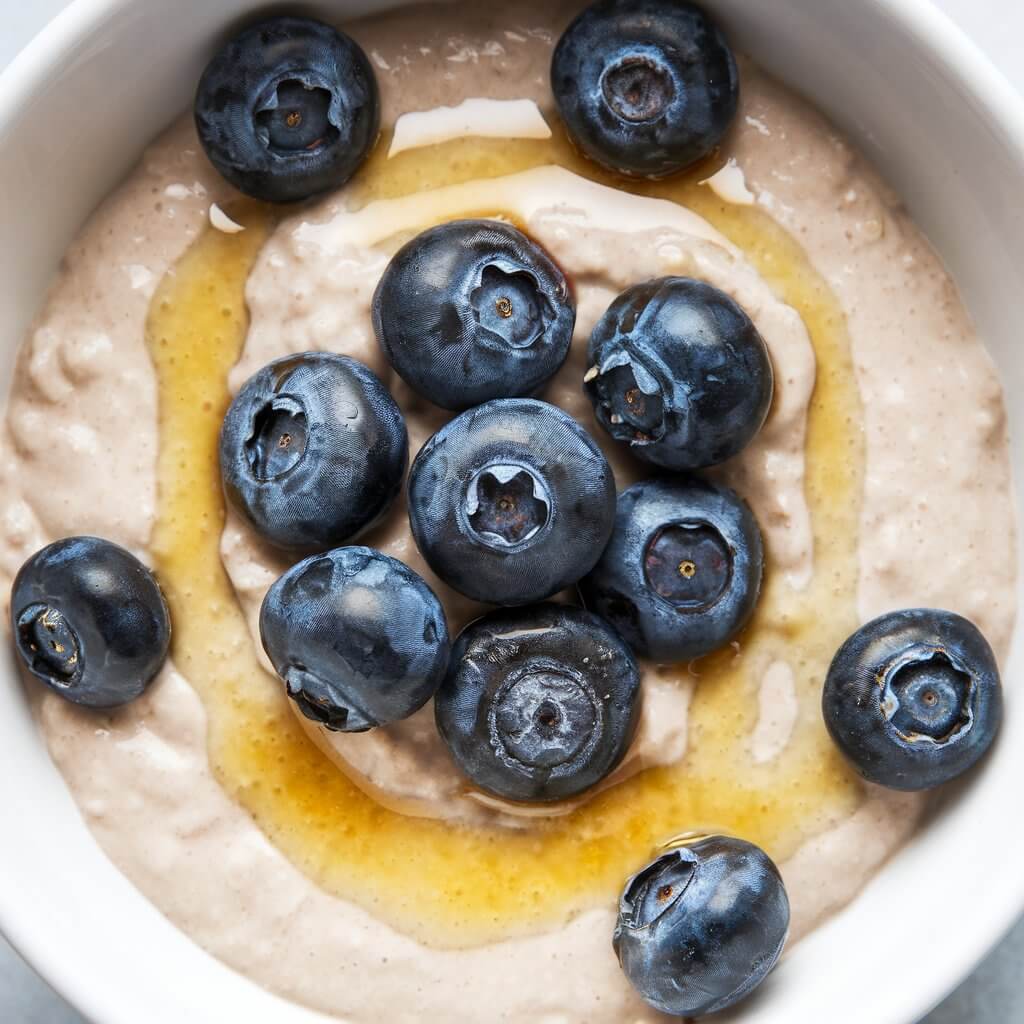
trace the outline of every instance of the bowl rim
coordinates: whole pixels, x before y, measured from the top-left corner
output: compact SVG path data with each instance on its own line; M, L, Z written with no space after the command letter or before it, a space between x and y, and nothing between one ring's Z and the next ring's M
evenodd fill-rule
M1024 97L975 42L932 0L869 0L886 19L900 25L934 56L967 97L1002 129L1004 145L1013 151L1018 164L1024 169ZM74 49L75 42L139 0L69 0L0 71L0 136L19 110L48 83L52 68ZM18 955L80 1014L99 1023L123 1020L113 996L102 995L87 972L71 969L51 955L47 928L31 913L15 909L17 902L0 898L0 931ZM1019 873L1015 890L1005 895L995 911L983 919L968 918L957 923L963 973L950 979L941 969L930 973L930 986L917 990L904 1008L916 1005L916 1015L926 1013L956 988L1012 928L1024 909L1024 872ZM1017 630L1024 629L1024 609L1020 610ZM908 1024L917 1018L903 1018Z

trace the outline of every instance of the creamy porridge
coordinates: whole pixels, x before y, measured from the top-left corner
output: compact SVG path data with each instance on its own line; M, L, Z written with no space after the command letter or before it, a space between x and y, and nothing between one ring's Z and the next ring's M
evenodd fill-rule
M572 154L551 107L547 70L552 46L576 7L522 4L495 16L458 7L404 11L349 27L372 60L382 90L384 139L351 185L313 204L274 213L233 193L205 160L189 117L169 129L81 233L21 354L0 445L3 594L27 554L56 537L87 532L120 542L156 568L174 617L172 660L144 699L114 714L86 713L50 695L34 698L49 747L97 839L122 871L182 929L222 960L275 992L348 1020L379 1020L379 992L388 992L389 1020L473 1020L488 1005L494 1020L657 1020L620 975L609 940L621 881L679 831L729 830L759 843L779 862L791 898L795 939L850 900L916 827L925 799L862 784L837 755L820 720L821 679L837 646L857 624L892 608L929 604L971 617L1004 656L1014 622L1015 534L1000 383L946 273L887 188L833 129L802 101L743 61L743 106L720 163L661 185L615 182ZM379 353L369 314L374 287L396 247L428 225L468 215L507 218L544 245L573 282L579 307L572 354L543 397L572 413L604 447L621 488L649 473L606 439L580 389L588 333L618 291L666 273L702 278L731 294L750 314L770 349L777 387L769 422L743 455L715 471L752 504L768 550L766 587L755 620L729 649L682 667L643 666L643 724L623 764L593 794L529 813L469 788L437 736L430 706L404 722L360 735L331 734L294 714L260 647L256 619L266 589L288 565L223 507L216 461L216 433L231 393L270 359L317 348L355 356L387 382L405 414L413 452L449 418L407 389ZM453 634L482 610L434 578L413 545L402 502L364 541L410 564L443 597ZM948 546L950 508L957 509L957 547ZM82 457L53 460L55 443Z

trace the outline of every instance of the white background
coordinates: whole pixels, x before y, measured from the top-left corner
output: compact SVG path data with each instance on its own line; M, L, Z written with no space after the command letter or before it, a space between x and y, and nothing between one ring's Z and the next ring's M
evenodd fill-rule
M1024 926L1023 922L966 983L922 1024L1006 1024L1013 1021L1024 1021L1024 991L1020 979L1020 966L1024 959ZM1024 0L932 0L948 13L982 48L1019 89L1024 93ZM83 1020L40 981L0 939L0 1021L16 1024L84 1024ZM0 0L0 70L62 8L67 6L68 0ZM955 894L937 894L937 898L955 899ZM797 3L811 3L815 0L793 0Z

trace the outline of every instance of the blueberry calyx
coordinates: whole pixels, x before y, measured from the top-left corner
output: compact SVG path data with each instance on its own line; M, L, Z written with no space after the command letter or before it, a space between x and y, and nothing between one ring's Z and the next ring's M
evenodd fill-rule
M507 764L529 770L537 769L550 770L574 761L585 763L590 760L603 732L600 702L591 684L578 673L573 673L563 664L557 664L540 659L529 663L509 674L496 694L489 713L489 730L494 748Z
M306 73L291 73L277 80L266 89L255 107L255 122L257 135L269 151L283 156L300 151L312 152L335 141L344 125L338 104L334 99L330 85L322 76Z
M602 76L601 89L608 106L623 120L633 123L653 122L662 117L673 101L676 91L672 76L662 65L644 54L630 57L608 68Z
M550 493L541 478L525 465L510 465L494 464L481 469L470 480L463 508L469 534L486 546L497 550L513 548L531 541L549 524L552 504Z
M703 520L690 519L668 525L657 531L648 542L644 556L644 576L649 586L663 599L683 613L708 611L726 593L733 573L733 553L727 541L713 525Z
M296 466L305 455L307 439L308 421L305 408L301 401L290 395L278 395L254 411L252 419L252 431L244 444L253 476L259 481L267 481L279 478Z
M601 366L593 368L588 376L588 383L593 380L592 393L596 396L602 416L601 421L615 440L636 447L641 447L662 441L668 429L665 416L666 396L671 396L671 390L664 385L665 368L649 365L624 348L613 345L608 347L608 354Z
M901 737L909 743L944 743L954 739L958 733L970 729L974 718L971 706L973 682L970 674L950 651L922 645L909 650L890 665L883 679L882 713Z
M61 612L53 606L41 603L28 606L17 617L18 644L33 673L46 679L52 685L59 688L73 687L80 679L82 674L81 643L72 626Z
M351 733L367 732L379 723L371 715L355 706L351 694L301 665L293 665L284 669L281 674L289 697L294 701L303 715L331 731Z
M496 343L516 349L528 349L543 337L557 317L550 302L542 295L536 278L531 274L504 261L496 261L483 267L480 274L480 284L470 293L470 304L473 314L483 333Z
M620 910L622 926L633 929L647 928L681 899L696 873L696 863L686 854L677 849L664 854L638 873L630 880L621 897Z

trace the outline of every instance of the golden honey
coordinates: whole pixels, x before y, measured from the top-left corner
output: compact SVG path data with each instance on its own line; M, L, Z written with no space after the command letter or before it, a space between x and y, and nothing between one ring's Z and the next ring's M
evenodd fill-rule
M174 620L174 662L198 691L208 713L210 762L220 782L283 853L325 889L362 906L395 927L435 946L468 945L555 926L580 909L613 903L625 878L650 858L656 847L683 832L725 829L760 844L778 861L790 856L801 843L852 812L863 794L828 740L820 715L820 689L832 653L856 625L857 549L864 458L860 409L843 316L833 295L794 239L758 208L729 205L696 184L697 174L669 183L636 183L609 178L576 157L562 138L549 141L460 140L385 160L382 143L349 194L355 205L554 163L619 188L678 201L698 212L740 247L781 299L799 311L811 335L819 369L807 427L805 487L814 533L814 575L804 592L794 592L771 568L770 548L763 596L754 619L735 645L682 670L697 675L686 757L677 765L647 769L564 816L530 821L525 829L489 828L411 817L381 806L346 778L309 739L297 721L279 682L263 670L218 551L225 513L217 460L217 434L229 400L226 377L241 351L248 325L243 286L272 222L272 213L253 203L230 210L248 230L234 236L207 230L159 286L150 310L146 333L160 386L159 500L153 552ZM794 673L800 708L792 738L778 758L760 765L751 756L749 738L756 721L761 674L775 659L787 661Z

